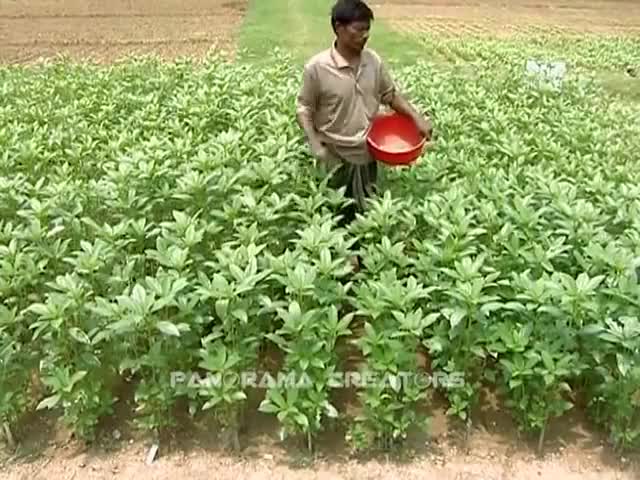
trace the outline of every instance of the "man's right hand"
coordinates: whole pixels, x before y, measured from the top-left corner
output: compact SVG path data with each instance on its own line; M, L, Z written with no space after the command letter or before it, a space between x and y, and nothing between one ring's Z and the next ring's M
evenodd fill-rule
M315 141L310 144L311 151L313 156L319 160L326 162L330 159L330 155L329 151L325 145L318 141Z

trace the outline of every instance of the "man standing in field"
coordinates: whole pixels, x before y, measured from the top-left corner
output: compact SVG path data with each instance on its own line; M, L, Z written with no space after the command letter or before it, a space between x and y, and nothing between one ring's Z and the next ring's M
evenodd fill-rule
M355 201L344 213L343 225L352 221L357 213L363 211L366 198L374 193L377 179L377 162L369 155L366 140L371 123L382 104L413 119L423 136L430 140L432 129L430 120L420 115L396 89L384 63L375 51L365 48L374 16L372 11L362 0L338 0L331 12L331 22L336 38L332 46L312 57L305 66L303 74L303 84L297 100L297 119L306 136L312 154L325 169L333 173L329 184L335 188L346 187L346 195Z

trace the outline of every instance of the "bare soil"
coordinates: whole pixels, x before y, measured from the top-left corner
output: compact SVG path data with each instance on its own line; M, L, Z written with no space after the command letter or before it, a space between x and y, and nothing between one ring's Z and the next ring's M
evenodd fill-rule
M440 35L454 35L465 34L499 36L553 34L586 35L640 35L640 2L633 0L555 0L512 0L508 1L484 0L371 0L377 15L387 21L395 29L409 33L416 34L427 32Z
M148 479L209 479L262 478L290 480L297 479L386 479L401 475L403 480L433 478L457 480L550 479L560 478L564 480L611 479L630 480L640 478L640 464L637 458L617 456L585 429L580 418L573 418L553 427L544 457L537 457L528 441L518 438L509 426L509 421L491 412L485 414L485 420L471 435L468 444L464 443L441 411L434 412L431 437L413 438L401 454L381 455L358 458L349 455L339 426L324 434L313 456L305 453L292 442L279 443L276 420L256 412L250 417L251 434L241 438L243 451L236 455L226 453L219 448L214 423L200 420L198 427L185 421L180 430L160 440L160 449L156 461L149 466L144 463L151 441L137 437L121 418L104 428L103 437L97 446L87 448L67 438L63 429L57 428L50 417L34 418L32 428L20 449L0 467L0 477L7 480L119 479L143 478Z
M210 52L232 55L234 50L234 39L246 8L246 0L3 0L0 3L0 63L26 63L42 58L67 56L73 59L101 62L111 62L133 55L153 54L168 59L188 56L200 58Z

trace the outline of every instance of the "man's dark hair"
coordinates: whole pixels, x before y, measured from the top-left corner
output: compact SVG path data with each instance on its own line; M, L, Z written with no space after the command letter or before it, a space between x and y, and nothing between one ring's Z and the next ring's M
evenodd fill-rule
M337 0L331 11L331 21L334 32L335 32L338 23L345 25L355 22L370 22L374 20L374 16L373 12L367 4L360 0Z

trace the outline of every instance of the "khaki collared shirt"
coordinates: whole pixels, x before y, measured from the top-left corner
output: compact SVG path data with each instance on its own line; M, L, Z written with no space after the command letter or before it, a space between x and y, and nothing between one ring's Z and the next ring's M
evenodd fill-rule
M383 62L376 52L370 49L364 49L361 55L359 65L351 66L337 51L334 46L312 57L304 67L302 86L297 99L297 113L311 120L321 139L332 152L336 152L346 160L361 164L369 161L366 140L373 117L377 114L380 106L391 104L395 90L395 86Z

